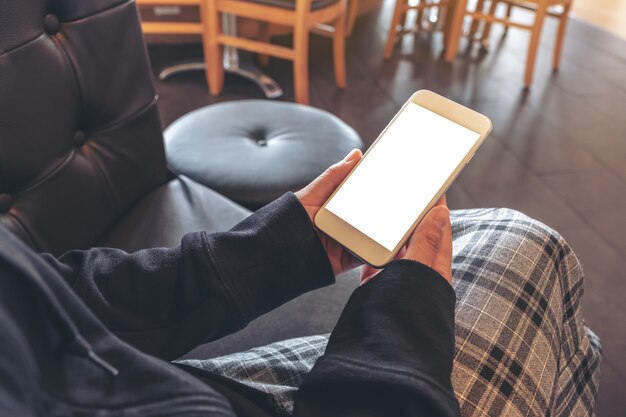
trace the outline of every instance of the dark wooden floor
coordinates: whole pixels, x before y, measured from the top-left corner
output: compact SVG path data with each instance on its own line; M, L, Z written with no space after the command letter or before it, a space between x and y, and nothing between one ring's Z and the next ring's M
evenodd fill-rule
M568 34L561 71L553 76L549 65L555 25L547 23L542 42L534 86L529 93L523 93L521 83L527 40L527 33L513 30L501 41L501 30L493 30L491 51L487 54L461 53L452 67L441 61L441 34L407 36L397 48L392 60L383 63L381 57L390 15L388 0L383 9L359 19L353 35L347 40L348 88L343 91L335 89L333 80L330 41L316 37L312 38L311 87L311 104L332 112L357 129L369 145L407 98L417 89L431 89L488 115L495 125L493 134L450 191L448 199L452 208L503 206L515 208L543 221L563 234L581 259L586 272L586 291L584 307L587 322L601 337L604 348L601 389L596 412L601 417L626 416L626 191L626 42L581 22L573 21ZM164 127L190 110L218 101L262 97L260 91L249 82L228 75L223 96L214 99L208 95L203 73L188 73L157 84ZM181 60L199 58L202 51L195 45L151 46L150 52L155 70ZM291 63L273 59L267 72L286 89L285 100L293 100Z

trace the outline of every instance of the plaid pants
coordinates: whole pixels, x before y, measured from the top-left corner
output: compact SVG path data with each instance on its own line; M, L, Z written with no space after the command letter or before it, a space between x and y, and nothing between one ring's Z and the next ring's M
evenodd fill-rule
M579 261L562 237L544 225L516 211L505 209L479 209L452 212L454 288L457 296L456 315L456 350L452 378L454 388L463 416L592 416L599 382L599 366L601 355L599 339L584 325L580 306L583 289L583 273ZM304 376L324 352L329 335L319 335L283 341L244 352L207 360L185 360L180 362L227 377L266 393L279 415L290 415L293 408L293 396Z

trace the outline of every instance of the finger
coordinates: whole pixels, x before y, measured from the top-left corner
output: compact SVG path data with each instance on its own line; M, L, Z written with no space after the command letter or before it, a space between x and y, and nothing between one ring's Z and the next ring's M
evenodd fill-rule
M335 242L341 250L341 262L342 272L346 272L351 270L363 264L363 262L348 251L344 249L339 243Z
M442 205L447 207L447 200L445 192L438 200L435 205Z
M360 280L360 284L362 285L366 283L373 278L382 271L382 269L378 269L373 267L369 265L365 265L361 270Z
M354 149L342 160L330 167L303 189L295 194L304 196L306 195L308 200L312 199L318 202L324 202L334 191L354 167L362 156L362 152L358 149Z
M400 259L404 258L407 249L407 245L405 244L398 252L395 257L394 259Z
M451 241L451 228L448 208L443 205L433 207L420 223L410 238L407 244L407 249L404 259L411 259L422 263L434 269L450 282L452 278L451 269L452 256Z
M452 282L452 255L453 247L452 240L452 228L448 215L448 220L445 225L443 231L442 238L440 242L439 249L433 261L432 268L438 272L451 284Z
M362 152L358 149L354 149L344 157L344 159L333 165L318 177L315 182L319 180L332 187L332 191L340 184L356 164L362 158Z

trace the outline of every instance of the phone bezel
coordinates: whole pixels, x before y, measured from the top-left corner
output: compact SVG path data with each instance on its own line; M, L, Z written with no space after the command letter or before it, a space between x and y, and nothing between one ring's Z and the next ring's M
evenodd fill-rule
M415 228L423 218L454 181L482 144L491 131L492 125L490 120L485 116L437 94L427 90L420 90L413 94L388 124L359 162L337 188L318 212L315 217L314 222L316 227L338 242L360 259L375 267L382 267L391 261L403 246ZM432 199L426 208L407 231L394 249L390 251L325 208L327 204L367 156L370 151L384 135L399 115L409 103L415 103L479 134L480 137L453 171Z

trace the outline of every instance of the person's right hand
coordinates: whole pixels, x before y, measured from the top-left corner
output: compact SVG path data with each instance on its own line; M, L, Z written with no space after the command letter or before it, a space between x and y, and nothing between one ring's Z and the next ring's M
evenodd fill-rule
M445 197L444 195L438 202L427 214L414 231L404 248L402 248L395 259L403 259L414 260L430 267L436 271L451 284L452 282L452 232L449 211ZM362 269L361 276L361 283L363 284L372 278L381 271L370 266L366 266Z

